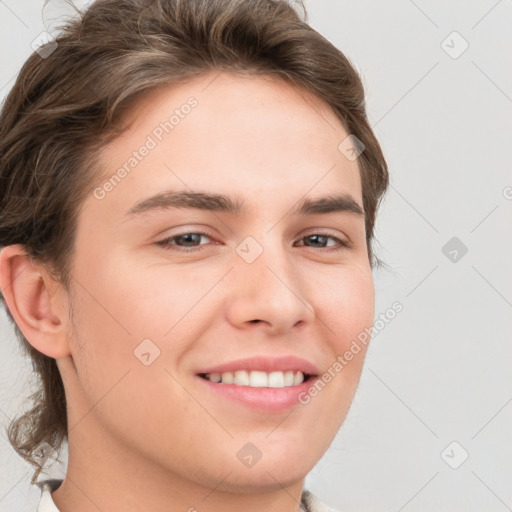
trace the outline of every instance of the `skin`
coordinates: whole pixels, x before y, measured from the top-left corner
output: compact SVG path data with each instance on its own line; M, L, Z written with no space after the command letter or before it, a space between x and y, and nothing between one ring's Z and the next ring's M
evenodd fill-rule
M349 193L362 206L362 191L357 161L349 161L337 148L348 134L329 107L318 99L277 79L208 74L185 85L161 87L143 98L128 112L129 129L101 152L106 180L126 161L160 122L193 95L199 103L103 200L88 196L79 215L70 295L38 264L29 260L21 246L6 246L0 256L1 283L9 308L25 336L36 349L56 359L63 378L68 406L69 458L67 477L52 497L61 512L124 511L297 511L305 477L329 446L345 418L357 388L366 351L365 347L306 405L298 404L283 412L260 413L203 389L194 373L201 368L249 356L294 354L312 362L325 372L364 329L372 325L374 314L374 287L367 252L364 217L345 212L295 217L287 213L305 196L314 198L335 193ZM124 215L136 202L168 189L237 194L244 198L249 209L242 215L181 208L163 209L132 218ZM181 250L155 245L159 240L204 229L212 233L189 246L201 250L187 253L187 245L181 240ZM132 352L147 337L159 348L160 356L147 367ZM264 249L250 265L234 250L249 235ZM249 469L235 455L249 441L262 452L262 458ZM338 244L334 239L316 243L306 236L327 233L353 244L337 252L328 252Z

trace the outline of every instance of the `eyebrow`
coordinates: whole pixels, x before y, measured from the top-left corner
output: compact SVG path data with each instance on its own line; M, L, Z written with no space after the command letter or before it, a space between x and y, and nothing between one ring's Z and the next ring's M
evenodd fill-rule
M154 195L137 203L125 214L129 217L135 216L155 210L174 208L184 208L205 210L240 215L246 211L245 202L237 196L233 197L222 194L180 191L170 191ZM364 217L364 210L350 194L338 194L314 199L305 198L300 201L293 210L292 214L301 216L319 214L327 214L337 212L345 212Z

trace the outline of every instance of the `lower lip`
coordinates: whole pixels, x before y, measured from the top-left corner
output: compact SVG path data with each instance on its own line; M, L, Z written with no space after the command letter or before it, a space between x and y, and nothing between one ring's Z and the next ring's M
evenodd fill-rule
M308 389L315 383L318 377L311 377L306 381L299 385L279 388L259 387L241 386L233 384L229 384L215 383L198 376L197 378L213 391L225 397L242 404L249 408L262 412L278 412L286 410L300 403L298 398L301 393L307 393Z

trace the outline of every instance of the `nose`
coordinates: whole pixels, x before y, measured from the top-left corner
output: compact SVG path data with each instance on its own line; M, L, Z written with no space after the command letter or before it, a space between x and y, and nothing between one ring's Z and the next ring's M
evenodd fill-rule
M304 326L312 322L315 316L314 309L308 301L308 288L304 271L297 266L297 262L281 247L264 248L263 252L253 261L249 263L241 257L235 256L235 267L229 275L229 285L226 291L227 301L227 317L231 324L240 329L256 328L265 330L269 335L275 335L287 333L295 326Z

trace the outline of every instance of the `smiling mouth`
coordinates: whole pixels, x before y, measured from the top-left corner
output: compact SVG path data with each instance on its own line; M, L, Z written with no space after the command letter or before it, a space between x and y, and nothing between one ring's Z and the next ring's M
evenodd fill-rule
M211 373L203 373L197 374L202 378L216 384L233 384L237 386L241 386L257 388L278 388L298 386L304 382L306 382L314 376L310 374L299 371L275 371L269 372L253 370L238 370L233 372Z

